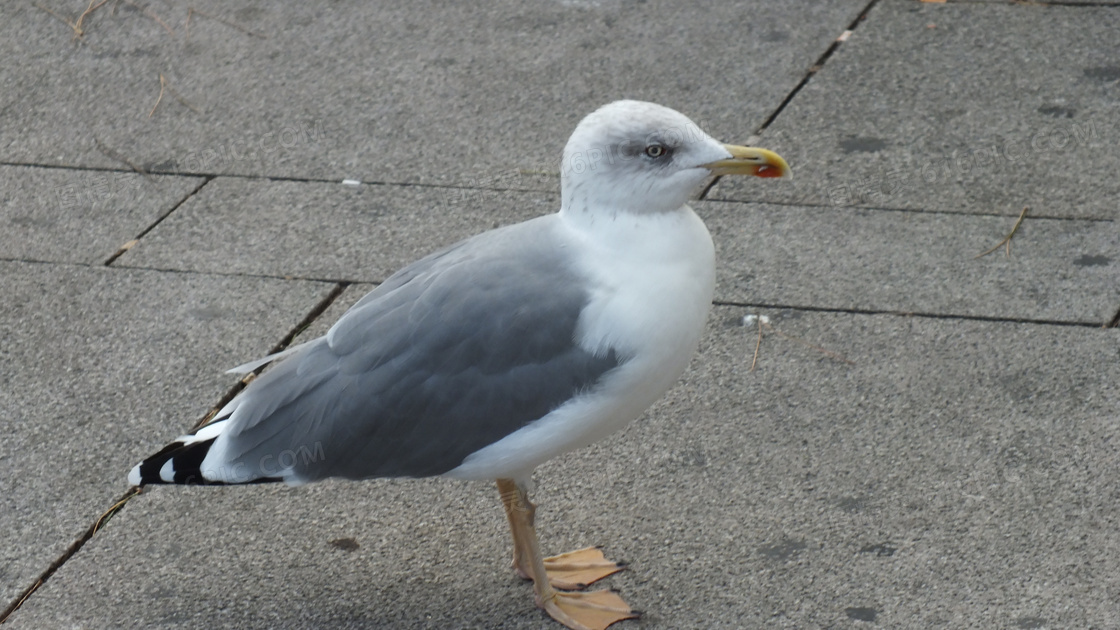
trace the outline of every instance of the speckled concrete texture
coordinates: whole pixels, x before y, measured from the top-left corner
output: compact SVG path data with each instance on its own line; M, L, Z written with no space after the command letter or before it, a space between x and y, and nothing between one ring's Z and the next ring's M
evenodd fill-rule
M0 4L0 430L1 618L13 628L555 628L509 568L510 538L494 486L437 479L328 482L307 487L148 488L119 507L130 466L190 427L239 387L223 370L327 331L344 310L402 265L472 234L557 210L559 152L579 118L610 100L639 97L679 109L720 140L774 148L793 165L794 181L721 179L693 205L712 231L719 258L716 302L700 350L680 383L628 429L537 470L538 524L546 553L597 544L630 568L603 581L646 614L615 628L1112 628L1120 624L1120 452L1120 245L1117 228L1120 100L1120 3L874 0L701 3L573 0L534 3L109 1L77 21L88 1ZM1024 205L1030 209L1005 248L977 258L1010 234Z
M1049 6L1042 4L935 4L904 0L885 0L877 4L862 23L762 134L763 142L786 157L796 174L796 185L776 188L726 178L712 193L711 197L984 214L1015 214L1029 205L1033 216L1120 219L1120 180L1109 175L1120 169L1120 40L1113 36L1120 27L1119 6Z

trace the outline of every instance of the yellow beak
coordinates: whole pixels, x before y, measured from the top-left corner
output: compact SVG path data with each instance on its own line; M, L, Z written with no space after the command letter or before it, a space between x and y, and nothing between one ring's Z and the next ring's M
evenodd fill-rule
M701 165L711 171L713 175L749 175L768 178L791 177L791 171L785 160L775 153L766 149L731 145L723 146L733 157Z

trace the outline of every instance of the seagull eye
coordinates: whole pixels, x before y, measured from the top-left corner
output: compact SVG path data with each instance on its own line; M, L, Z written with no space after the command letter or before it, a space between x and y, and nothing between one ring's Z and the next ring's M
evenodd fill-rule
M645 152L646 155L651 158L660 158L665 156L669 153L669 149L663 145L659 144L652 144L646 147Z

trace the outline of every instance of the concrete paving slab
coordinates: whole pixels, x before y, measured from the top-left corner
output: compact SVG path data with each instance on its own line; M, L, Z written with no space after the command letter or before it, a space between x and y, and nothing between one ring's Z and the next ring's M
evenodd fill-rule
M115 262L119 265L201 271L347 280L381 281L406 264L443 247L483 231L556 211L560 204L556 195L511 192L507 193L412 186L351 186L329 183L283 182L221 178L214 180Z
M1072 5L1095 6L1120 6L1120 1L1114 0L1039 0L1035 1L1031 0L1033 5L1038 5L1067 6ZM1014 4L1019 0L946 0L952 3L973 3Z
M938 4L885 0L878 5L763 134L760 143L783 154L794 170L795 186L776 187L724 178L709 194L714 198L918 209L987 214L1017 213L1026 205L1034 216L1117 219L1120 182L1114 175L1120 167L1120 43L1120 9L1116 7L1033 6L1029 4Z
M328 290L322 283L159 273L85 266L0 262L4 299L0 307L0 431L6 436L0 443L0 526L7 533L0 543L0 595L6 605L25 589L124 492L127 468L203 415L237 380L222 371L270 348L295 326Z
M1115 289L1120 283L1120 236L1110 222L1026 219L1013 238L1011 259L1001 250L979 260L973 258L999 242L1013 227L1016 218L711 202L693 204L707 222L717 244L719 258L717 300L740 303L1102 323L1112 317L1120 298ZM428 187L350 186L221 178L209 184L116 261L116 265L343 280L381 281L403 266L442 247L491 228L554 212L560 200L548 193L468 191Z
M81 171L0 165L0 258L96 264L103 262L171 210L203 182L202 178L154 176L146 177L133 173Z
M758 141L791 159L795 183L723 181L696 207L714 233L720 255L718 301L804 307L808 310L773 310L752 372L758 330L741 322L758 308L717 307L699 357L678 387L628 431L540 470L540 527L547 552L600 543L633 569L605 580L648 616L620 628L1113 627L1120 618L1119 493L1117 330L1014 321L1101 322L1118 308L1117 223L1118 7L881 0ZM425 253L493 226L555 211L559 149L581 115L616 97L646 98L683 110L719 139L744 142L868 1L683 4L613 0L532 6L507 1L482 7L451 3L255 5L207 1L106 4L85 19L80 41L67 24L88 2L55 3L0 3L0 200L0 258L35 258L52 264L0 263L0 431L0 488L8 537L0 548L0 596L10 603L125 490L128 467L202 415L234 381L220 370L263 354L341 281L354 281L301 336L320 334L376 281ZM551 626L508 568L509 536L494 489L487 484L400 480L303 488L153 489L133 500L15 612L12 627L252 627L535 628ZM218 175L109 268L93 267L193 190L199 178L153 176L153 192L134 190L130 163L159 172ZM1032 207L1007 257L972 258L1005 237L1023 205ZM420 183L352 189L315 180ZM75 196L89 209L62 215Z
M631 569L606 581L647 614L642 623L624 622L619 628L863 627L868 619L883 627L1108 627L1120 613L1120 546L1113 535L1120 511L1113 480L1119 471L1117 330L903 317L768 311L772 327L847 357L851 365L767 332L755 371L749 370L757 333L742 324L745 308L716 308L699 356L679 385L647 415L617 437L541 467L537 497L543 546L550 551L601 542L610 555L631 561ZM133 500L11 618L12 627L257 627L538 628L550 625L531 604L530 588L508 572L508 538L495 491L485 483L397 480L306 487L156 488Z
M1112 318L1120 301L1120 263L1115 254L1120 248L1120 234L1112 222L1025 218L1013 237L1010 258L1003 247L979 259L975 257L996 245L1012 230L1017 218L831 207L701 202L694 205L709 227L717 246L717 300L745 304L779 305L842 310L879 311L1103 324Z
M866 6L867 0L679 4L670 0L537 3L532 6L510 0L480 6L448 2L296 4L271 6L242 2L156 0L142 6L112 3L86 17L80 41L62 18L74 20L89 4L76 1L52 5L57 17L32 4L6 4L0 22L0 56L11 61L0 68L0 112L8 122L0 131L0 161L121 167L114 153L152 171L403 182L456 182L494 188L554 189L556 181L532 175L535 170L554 174L565 140L580 118L602 104L628 96L678 107L730 142L754 130L800 80L807 68Z

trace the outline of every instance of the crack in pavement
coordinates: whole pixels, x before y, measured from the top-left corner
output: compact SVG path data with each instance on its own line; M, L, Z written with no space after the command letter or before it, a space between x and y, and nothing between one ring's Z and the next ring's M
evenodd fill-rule
M122 509L127 501L142 492L142 487L132 487L124 494L112 502L108 508L76 539L36 577L30 585L18 594L15 598L0 614L0 624L4 623L45 583L67 562L81 550L104 526L110 517ZM287 348L297 336L328 309L350 284L346 282L337 282L330 292L319 301L267 354L272 354ZM245 388L249 379L243 379L228 391L213 409L194 426L195 430ZM263 365L252 373L257 374L264 369ZM96 265L79 265L91 267Z
M765 129L769 127L816 73L820 71L828 60L866 17L879 0L871 0L851 23L847 25L845 31L831 42L829 46L808 69L803 77L768 116L752 135L757 138ZM698 197L702 200L706 199L708 194L715 186L720 181L721 177L717 176L706 185Z
M952 313L938 313L884 309L864 309L783 304L737 302L714 299L712 305L826 313L868 315L892 315L906 317L984 321L1046 325L1102 328L1100 321L1063 320L989 316ZM240 277L260 279L315 282L340 285L344 288L352 285L367 284L375 287L385 280L307 277L299 276L205 271L139 266L119 265L111 268L118 270L131 270L219 277ZM0 257L0 262L11 262L50 265L54 264L93 268L100 268L104 265L75 262L64 262L32 259ZM1120 328L1120 309L1103 328Z
M215 179L212 177L207 177L197 186L191 191L186 194L179 202L174 204L169 210L160 216L150 225L141 232L136 238L126 243L119 248L109 258L104 261L103 266L111 266L113 262L134 246L146 235L168 217L209 183Z
M928 319L972 321L1003 323L1092 328L1102 328L1100 321L1088 321L1041 319L959 314L893 310L887 309L865 309L758 303L749 303L715 300L712 305L759 309L785 310L820 313L864 315L889 315L901 317L912 317ZM1114 320L1120 320L1120 311Z
M140 489L134 487L113 502L109 508L98 517L79 538L73 541L61 555L49 564L47 568L0 613L0 624L4 624L33 594L91 539L107 521L106 516L119 510L127 500L140 493Z
M287 348L297 336L307 328L331 306L337 299L352 283L348 282L336 282L331 291L314 306L302 320L298 323L268 351L262 356L268 356L279 352ZM227 404L243 390L257 376L269 365L265 364L246 374L228 391L210 411L192 425L190 430L194 431L204 426Z

